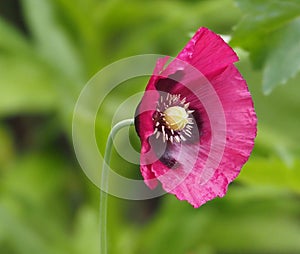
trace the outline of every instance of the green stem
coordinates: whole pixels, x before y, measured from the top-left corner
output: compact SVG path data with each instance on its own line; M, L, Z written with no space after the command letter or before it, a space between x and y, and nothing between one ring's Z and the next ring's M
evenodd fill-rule
M116 124L111 130L108 137L105 150L103 166L102 170L100 194L100 254L107 254L107 214L108 184L108 173L111 155L113 144L113 140L117 132L124 127L133 125L134 123L134 119L126 119Z

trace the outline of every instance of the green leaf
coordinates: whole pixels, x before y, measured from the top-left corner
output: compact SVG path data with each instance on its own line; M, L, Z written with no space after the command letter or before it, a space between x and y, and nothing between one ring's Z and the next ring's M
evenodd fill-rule
M263 87L265 93L269 93L275 87L280 84L284 84L299 71L299 62L296 56L299 55L299 30L297 18L300 17L300 2L296 0L279 1L271 0L261 1L237 0L237 4L245 14L244 18L241 21L234 29L231 45L235 47L239 47L247 50L250 54L250 58L255 68L260 69L264 68ZM287 51L292 47L290 52Z
M56 109L57 99L56 91L52 85L52 79L51 75L43 65L34 59L35 58L7 55L3 55L0 59L0 81L1 85L0 102L0 116L5 116L20 113L46 112Z
M95 254L99 253L100 246L99 244L100 234L98 222L98 216L97 211L92 209L88 207L82 207L78 213L74 225L74 235L72 241L72 249L74 250L73 254L79 254L84 253Z
M68 122L71 117L74 105L80 89L79 85L85 84L82 80L83 76L81 71L77 71L76 62L71 55L72 47L68 44L64 44L64 39L60 40L58 34L55 38L54 41L48 38L49 34L46 30L40 31L41 27L39 25L32 29L39 35L35 35L36 40L39 41L38 46L29 41L20 33L6 22L0 19L0 82L1 86L0 101L0 116L5 116L23 113L36 113L52 111L59 109ZM55 44L56 40L61 41L61 44ZM69 45L71 47L70 52L68 49ZM51 29L56 32L55 27ZM59 49L64 53L60 54ZM37 16L31 13L32 16ZM36 39L41 37L43 39Z
M274 12L273 17L275 18L279 16L282 16L282 13L288 13L293 9L298 8L300 8L300 4L298 0L287 0L283 1L273 0L263 0L265 1L257 0L235 0L235 1L240 9L245 12L265 12L274 11L275 7L276 12ZM275 15L275 13L281 13L280 15ZM278 8L279 5L282 8Z
M270 49L269 56L266 61L265 66L263 73L263 90L266 94L270 93L275 86L279 84L285 84L288 80L296 75L300 70L300 18L298 18L281 29L276 33L276 46Z
M283 161L279 159L274 157L270 158L262 158L256 157L251 159L244 167L238 179L243 182L256 186L271 186L284 189L288 189L300 193L300 160L295 160L291 166L286 165Z
M45 0L41 1L29 0L23 0L22 2L26 21L37 45L37 50L52 66L54 68L71 80L73 80L73 85L82 84L84 77L84 67L77 52L73 42L69 39L68 33L61 24L58 18L58 14L55 10L55 6L53 1Z
M200 253L277 253L297 253L300 251L299 232L299 226L296 222L299 207L297 198L293 198L284 191L271 188L253 187L254 188L236 187L230 186L226 197L222 199L217 199L206 204L199 209L194 209L187 203L180 202L174 197L170 195L163 198L164 202L162 208L158 211L157 216L149 226L140 234L139 245L135 253L172 253L176 254L187 253L195 253L199 249L205 251Z
M33 231L32 229L27 226L25 222L21 219L13 212L9 210L1 203L0 208L0 218L1 224L0 222L1 227L0 234L0 251L2 248L3 242L6 242L9 247L12 251L12 253L28 254L35 253L40 253L41 251L46 254L50 254L51 252L47 244L41 237L38 233ZM3 253L6 253L8 247L4 247Z
M262 38L256 36L260 35L265 36L286 24L296 18L300 15L300 2L296 0L278 1L271 0L261 1L238 0L237 2L240 7L245 13L244 17L239 24L235 27L231 44L234 46L239 46L246 47L245 49L249 48L251 49L254 45L259 44Z
M103 30L99 29L97 19L94 18L97 16L103 16L106 11L106 6L109 5L109 2L93 0L85 0L87 1L79 0L72 1L66 0L53 0L59 13L63 14L58 16L62 17L59 21L66 31L70 34L70 38L74 44L80 52L79 52L85 62L85 66L88 71L88 75L92 75L98 71L101 61L101 57L103 53L101 51L100 45L103 38L101 34Z
M17 159L12 163L6 167L0 179L0 228L5 230L0 230L0 247L3 241L7 241L9 246L17 253L29 254L32 253L58 253L56 254L68 253L66 243L67 236L66 231L66 226L70 220L69 215L68 203L66 199L67 168L69 167L64 160L58 155L37 153L39 154L27 154Z
M0 82L1 86L0 101L0 116L4 116L13 114L22 113L43 112L53 110L56 106L57 99L56 92L52 84L54 79L53 72L45 62L40 59L34 48L24 36L6 22L0 19Z
M13 52L17 54L28 54L32 53L32 49L30 44L29 43L21 33L20 33L14 28L6 22L0 17L0 47L1 53L5 52L9 52L11 53Z
M280 86L272 92L272 96L265 96L260 89L258 89L257 85L262 82L262 72L254 71L248 59L245 59L237 64L239 69L247 81L253 100L258 119L258 135L255 143L263 144L260 156L269 155L270 151L274 152L274 148L278 146L283 145L289 149L296 157L300 159L300 145L299 147L300 134L299 130L300 122L299 114L300 110L299 98L300 90L300 74L295 79L291 79L289 83L289 87Z

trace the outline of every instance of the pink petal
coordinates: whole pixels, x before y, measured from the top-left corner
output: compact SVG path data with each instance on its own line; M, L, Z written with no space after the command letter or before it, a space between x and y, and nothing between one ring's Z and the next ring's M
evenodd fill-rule
M141 102L136 111L135 124L136 130L141 139L142 147L142 152L146 152L148 148L144 146L147 144L143 141L149 139L147 138L153 134L154 128L152 118L153 113L155 112L156 106L157 101L159 97L159 92L155 89L155 84L159 78L159 75L169 58L165 57L166 58L159 59L156 64L153 74L150 79L147 85L146 90ZM141 125L142 122L142 127Z
M210 137L211 131L207 114L202 114L203 120L203 133L200 140L200 145L201 149L198 149L198 154L194 155L198 144L190 145L182 145L181 152L183 156L176 158L181 166L175 169L170 169L159 161L155 162L152 167L152 170L161 183L166 191L174 194L181 200L186 200L195 207L198 207L210 200L218 196L223 197L227 191L228 185L231 182L238 176L242 166L247 160L252 150L256 133L256 118L251 97L245 82L235 67L232 65L227 67L221 75L214 77L210 80L217 92L223 106L226 119L226 146L219 166L213 170L215 174L203 185L201 184L199 178L203 172L204 165L208 157L208 153L210 148ZM187 161L193 160L197 156L197 160L194 165L187 164ZM217 132L224 130L216 130Z
M236 54L223 40L220 36L214 33L207 28L201 27L195 34L182 51L178 54L177 58L188 63L192 65L202 72L205 76L209 74L219 70L239 60Z
M141 171L147 185L151 188L156 187L158 179L166 191L174 194L181 200L186 200L194 206L198 207L217 196L221 197L225 195L229 184L238 176L242 166L247 160L253 148L257 121L252 100L245 81L233 64L238 58L232 49L217 35L205 28L200 28L191 40L173 61L163 71L163 67L168 59L164 58L158 61L155 71L148 84L143 98L137 111L136 128L141 139L142 146L141 153ZM180 94L182 98L186 97L190 104L189 109L195 109L194 117L199 130L194 133L196 138L190 142L184 142L180 144L168 145L165 150L163 142L153 138L154 128L152 118L159 96L159 90L173 94ZM204 101L212 100L210 88L216 94L220 107L208 109ZM201 72L194 71L188 64L193 66ZM224 140L218 139L223 132ZM214 161L213 167L207 162ZM161 155L158 150L163 150ZM217 123L223 121L223 125ZM224 122L221 116L225 117ZM172 80L175 76L176 81Z
M140 165L141 172L144 179L145 184L151 189L153 189L157 187L158 182L154 173L153 173L151 169L152 165L151 164L149 165Z

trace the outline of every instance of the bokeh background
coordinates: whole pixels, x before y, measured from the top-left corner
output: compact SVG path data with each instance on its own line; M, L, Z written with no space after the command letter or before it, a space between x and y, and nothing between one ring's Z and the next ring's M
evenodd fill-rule
M230 44L237 52L241 60L237 65L248 83L252 94L259 121L259 127L254 152L238 178L229 188L228 194L222 199L216 199L196 209L170 195L143 201L131 201L110 197L108 225L109 241L109 253L142 254L170 253L177 254L267 254L300 254L300 74L300 0L235 0L170 1L30 0L0 0L0 254L60 254L99 253L99 190L87 178L78 165L72 145L71 133L73 109L78 96L85 83L99 70L109 64L124 57L149 53L175 56L200 26L205 26L220 34L230 36ZM101 118L106 120L97 125L97 137L100 150L103 151L114 110L123 100L145 87L147 78L137 80L133 89L120 88L111 94L101 112ZM134 178L140 177L138 166L126 163L115 153L113 157L113 167L117 171ZM138 148L138 140L132 129L132 143Z

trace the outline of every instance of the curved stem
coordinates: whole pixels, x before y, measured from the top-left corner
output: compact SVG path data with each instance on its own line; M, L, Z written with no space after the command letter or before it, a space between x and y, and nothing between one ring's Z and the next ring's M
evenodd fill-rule
M114 126L111 130L108 137L105 150L102 172L100 190L100 254L107 254L107 215L108 183L108 173L111 155L113 144L113 140L117 132L124 127L133 125L134 123L134 119L128 119L121 121Z

